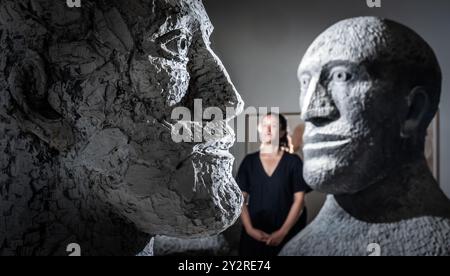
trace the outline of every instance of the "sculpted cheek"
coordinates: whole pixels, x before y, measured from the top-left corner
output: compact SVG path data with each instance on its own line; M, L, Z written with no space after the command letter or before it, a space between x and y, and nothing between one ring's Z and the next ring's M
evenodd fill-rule
M89 171L94 173L112 177L116 179L121 179L127 167L127 163L123 162L129 158L128 137L118 129L105 129L94 136L90 139L88 145L81 151L76 160L77 165L85 167Z
M172 106L180 102L185 97L188 90L190 78L186 64L175 61L159 58L147 57L149 58L139 57L134 57L131 69L131 78L134 86L139 95L143 99L154 99L161 98L166 106Z

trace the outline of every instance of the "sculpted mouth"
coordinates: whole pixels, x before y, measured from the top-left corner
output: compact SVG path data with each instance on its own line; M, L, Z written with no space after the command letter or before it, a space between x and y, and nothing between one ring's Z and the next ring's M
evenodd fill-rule
M305 145L304 147L304 151L315 151L335 149L348 144L351 143L352 139L345 136L335 135L329 135L317 134L313 136L305 136L305 140L304 141Z
M235 137L234 135L228 135L219 139L208 141L204 143L196 145L193 149L192 153L181 162L178 165L176 169L179 171L184 170L186 166L192 166L194 170L195 180L193 190L198 192L198 187L203 187L211 194L217 194L216 188L219 183L224 187L228 186L233 183L232 172L232 168L234 160L234 156L228 150L234 145ZM220 199L216 199L218 204L223 201Z
M194 157L203 156L215 158L233 159L234 157L229 151L233 146L235 142L235 137L233 134L231 135L224 136L219 139L208 141L207 142L195 145L191 154L186 157L177 165L176 169L179 170L185 165L187 161L191 161Z
M189 135L192 141L184 143L186 147L191 147L192 151L182 159L179 162L176 167L176 171L182 169L188 161L192 161L202 156L220 159L230 159L234 158L229 151L235 144L235 134L233 129L229 126L227 121L200 122L186 121L180 121L176 124L181 124L185 129L190 131ZM202 134L202 139L198 142L194 141L198 138L198 133ZM174 125L170 126L174 128Z

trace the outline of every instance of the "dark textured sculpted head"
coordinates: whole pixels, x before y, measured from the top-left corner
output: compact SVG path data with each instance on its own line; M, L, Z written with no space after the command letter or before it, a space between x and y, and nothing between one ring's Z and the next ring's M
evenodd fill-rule
M227 151L234 143L234 132L227 127L227 121L242 110L242 102L221 62L210 48L209 38L213 29L200 0L110 0L82 0L82 8L68 8L65 1L41 0L1 0L0 13L0 166L1 214L10 214L2 219L6 224L0 226L0 238L13 233L20 235L21 230L37 225L35 213L49 212L44 223L51 223L55 210L91 221L104 217L120 217L141 232L177 236L197 236L221 232L238 218L242 200L240 192L231 174L233 158ZM203 100L203 107L235 108L236 113L222 120L223 135L214 140L201 143L175 143L170 136L177 122L170 117L176 107L186 107L193 112L194 100ZM67 226L70 216L58 219L65 227L78 228L77 223Z

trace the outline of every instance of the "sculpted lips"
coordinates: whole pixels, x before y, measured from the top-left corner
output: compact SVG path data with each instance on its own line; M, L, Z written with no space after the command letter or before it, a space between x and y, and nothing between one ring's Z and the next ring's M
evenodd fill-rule
M345 136L338 135L320 134L315 135L311 136L306 135L304 140L305 144L304 149L305 152L311 151L315 151L332 150L348 144L353 140Z
M228 159L234 159L233 155L229 152L230 148L234 145L235 141L235 137L233 133L229 134L218 139L199 144L194 147L192 153L184 158L177 166L177 170L182 168L186 163L186 162L191 160L195 157L202 156L215 158Z

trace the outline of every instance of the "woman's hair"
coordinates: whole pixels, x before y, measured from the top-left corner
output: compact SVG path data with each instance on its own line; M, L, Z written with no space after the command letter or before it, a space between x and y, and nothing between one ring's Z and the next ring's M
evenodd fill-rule
M279 125L279 131L284 133L282 137L280 134L279 141L279 148L287 151L290 152L292 151L292 146L289 140L288 131L288 122L285 116L281 114L271 112L267 114L267 118L269 116L273 116L278 117Z

